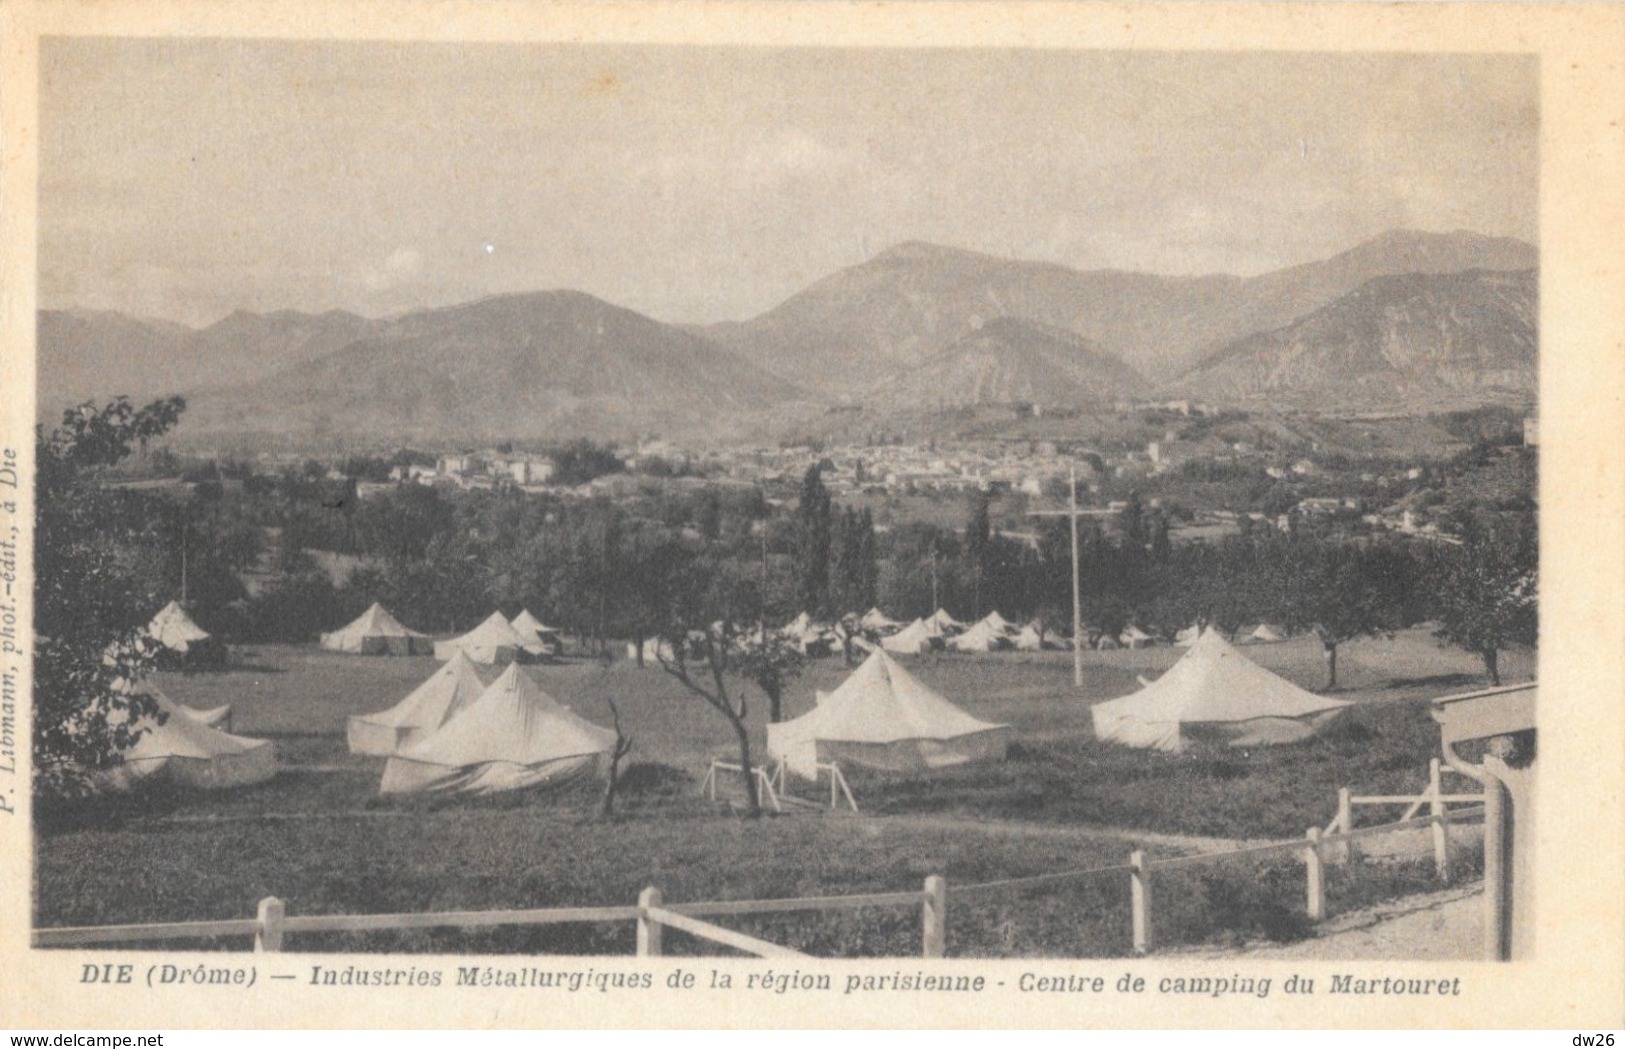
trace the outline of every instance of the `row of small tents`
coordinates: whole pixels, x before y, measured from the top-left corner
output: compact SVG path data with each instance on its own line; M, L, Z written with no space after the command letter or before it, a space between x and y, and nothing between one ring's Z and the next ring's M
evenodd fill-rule
M615 732L588 721L549 695L516 663L488 682L470 656L459 651L400 702L387 710L350 718L346 737L352 753L386 757L381 794L445 793L482 794L558 785L602 769L616 742ZM794 774L815 779L820 765L839 764L911 773L1004 758L1014 733L1010 725L983 721L965 712L879 648L832 693L816 693L814 707L801 717L767 726L767 752ZM1303 741L1321 730L1351 704L1307 692L1252 662L1214 630L1208 628L1170 670L1134 693L1090 708L1096 737L1134 747L1178 753L1198 739L1247 747ZM103 784L121 790L163 769L186 786L210 788L255 784L273 776L277 767L271 743L229 734L229 710L193 711L158 696L167 718L163 725L152 725Z
M434 655L443 661L459 650L482 664L505 663L518 659L554 656L562 650L561 632L538 619L526 608L510 621L497 611L465 635L447 640L438 640L405 626L376 601L358 618L338 630L320 634L320 647L334 652L374 655ZM195 622L178 602L170 601L149 623L145 633L160 645L160 666L206 665L224 662L225 646Z
M407 628L377 602L342 629L320 635L320 646L331 651L356 654L419 655L432 654L443 662L460 652L479 664L504 664L527 658L541 658L558 655L562 648L561 632L545 624L526 609L510 620L495 611L471 631L459 637L436 641L426 634Z
M849 637L853 646L868 652L876 645L892 653L917 655L938 648L970 653L1010 650L1031 652L1067 648L1071 640L1056 632L1046 630L1038 619L1021 626L1005 618L996 610L968 625L941 608L931 615L906 624L888 617L876 607L856 618L857 629ZM783 635L797 642L808 655L840 647L849 640L843 623L819 624L805 611L781 629ZM1116 636L1102 634L1093 644L1098 648L1141 648L1155 643L1154 637L1132 624ZM1281 628L1268 624L1259 624L1243 633L1243 641L1257 643L1281 641L1287 636ZM1174 642L1183 648L1192 645L1203 630L1195 624L1177 635Z

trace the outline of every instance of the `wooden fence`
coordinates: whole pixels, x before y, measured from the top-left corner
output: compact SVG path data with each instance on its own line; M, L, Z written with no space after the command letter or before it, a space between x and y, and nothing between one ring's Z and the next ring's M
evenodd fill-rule
M761 803L777 812L782 812L786 804L808 804L789 792L786 785L787 769L785 762L779 761L772 766L771 771L762 766L753 766L752 770ZM815 772L829 778L829 808L838 810L843 799L852 812L859 812L855 798L838 764L815 762ZM719 773L739 773L743 768L738 762L713 758L700 791L713 801L717 800Z
M1416 797L1355 797L1340 791L1338 816L1330 829L1310 828L1303 840L1153 860L1142 850L1132 851L1126 864L1080 869L951 886L938 874L926 878L921 890L841 896L667 903L657 887L643 889L635 906L619 906L363 915L287 915L282 900L272 897L260 901L255 918L177 923L35 929L32 940L34 947L66 947L251 935L255 951L281 952L287 934L617 922L636 922L636 954L655 957L663 953L663 932L667 927L758 957L800 956L801 952L704 920L709 917L896 907L921 908L921 956L938 959L946 954L949 901L1038 889L1086 878L1128 874L1130 884L1132 945L1137 954L1155 950L1153 875L1157 872L1223 862L1243 857L1299 856L1305 866L1305 911L1312 922L1326 919L1325 866L1329 860L1358 858L1357 842L1375 836L1432 827L1438 850L1440 879L1449 877L1447 828L1450 822L1481 816L1483 807L1447 809L1449 803L1482 800L1474 795L1443 795L1435 762L1427 791ZM1405 820L1353 829L1344 817L1358 804L1411 806ZM1414 817L1424 803L1432 807L1428 816Z
M1428 785L1419 795L1354 795L1348 787L1339 789L1336 815L1323 831L1328 835L1338 835L1354 830L1354 810L1356 806L1406 807L1397 823L1412 822L1425 805L1428 809L1428 823L1431 827L1435 863L1439 878L1449 880L1450 848L1448 833L1448 805L1455 804L1484 805L1483 793L1445 794L1442 782L1443 773L1447 771L1466 779L1465 775L1443 765L1438 757L1430 760ZM1346 862L1359 859L1358 838L1347 838L1338 857Z

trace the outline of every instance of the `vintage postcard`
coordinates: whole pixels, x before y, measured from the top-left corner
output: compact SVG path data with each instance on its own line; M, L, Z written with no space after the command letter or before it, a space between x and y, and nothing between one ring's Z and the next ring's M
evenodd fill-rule
M245 1027L1620 1027L1625 980L1620 677L1625 650L1624 8L1580 5L858 4L8 3L3 4L0 541L0 871L0 1025L10 1029Z

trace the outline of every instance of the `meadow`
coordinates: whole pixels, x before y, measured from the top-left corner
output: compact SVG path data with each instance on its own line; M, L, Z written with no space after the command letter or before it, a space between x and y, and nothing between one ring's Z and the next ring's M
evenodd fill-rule
M160 685L174 700L201 707L231 702L235 733L274 739L284 769L267 785L210 794L162 790L41 820L37 840L36 922L60 925L245 917L265 895L283 897L291 915L630 903L649 884L673 901L913 890L931 873L958 884L1121 863L1136 844L1163 856L1246 841L1294 838L1332 818L1338 786L1399 794L1420 789L1438 741L1425 701L1479 685L1477 660L1416 632L1344 645L1339 696L1357 704L1327 735L1306 744L1249 751L1201 746L1179 756L1134 751L1094 740L1087 707L1136 689L1136 676L1160 674L1183 650L1163 648L1086 654L1084 688L1072 688L1070 653L923 656L908 663L921 678L977 717L1016 727L1009 761L916 777L847 770L862 814L804 812L745 821L729 801L708 802L698 789L711 758L737 756L728 724L656 667L578 657L527 669L547 691L589 719L608 725L611 697L634 744L615 821L597 820L597 785L482 800L378 798L382 759L350 756L343 741L345 718L394 704L439 665L433 659L341 656L306 646L244 646L226 671L160 675ZM1127 877L1111 876L952 903L949 954L966 956L1098 956L1128 953ZM1159 938L1170 944L1303 936L1301 864L1280 858L1169 871L1159 889ZM292 937L288 949L628 954L633 930L628 924ZM920 916L910 909L753 917L737 927L818 955L916 954ZM1396 861L1333 869L1328 889L1333 911L1433 886L1422 862ZM1318 643L1301 639L1243 649L1249 657L1305 687L1318 687L1323 671ZM786 716L798 715L848 673L837 657L811 663L786 693ZM765 699L751 693L752 756L764 760ZM1511 652L1502 663L1508 682L1534 676L1534 653ZM710 950L674 934L670 950Z

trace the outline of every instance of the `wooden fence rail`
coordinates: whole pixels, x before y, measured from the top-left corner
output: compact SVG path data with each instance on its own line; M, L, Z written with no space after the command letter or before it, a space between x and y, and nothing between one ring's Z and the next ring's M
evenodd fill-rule
M283 901L272 896L261 901L253 919L37 929L31 934L34 947L61 947L238 936L253 936L255 951L281 952L286 934L375 931L454 927L471 928L635 921L637 955L661 956L666 927L760 957L800 957L800 952L702 919L721 916L899 907L920 907L922 957L939 958L946 954L949 900L1025 891L1088 877L1130 875L1132 944L1136 953L1149 953L1155 949L1153 876L1155 872L1276 854L1297 854L1305 864L1305 909L1312 922L1326 918L1325 865L1336 845L1351 849L1358 840L1427 827L1443 838L1449 823L1482 816L1483 807L1445 809L1446 797L1439 793L1435 811L1426 816L1359 828L1346 828L1338 818L1335 830L1309 829L1304 840L1276 842L1229 851L1153 859L1137 848L1123 864L950 886L942 876L930 875L919 891L773 899L701 901L667 904L658 888L645 888L635 905L621 906L354 915L286 915ZM1448 865L1440 864L1440 878L1448 877Z

